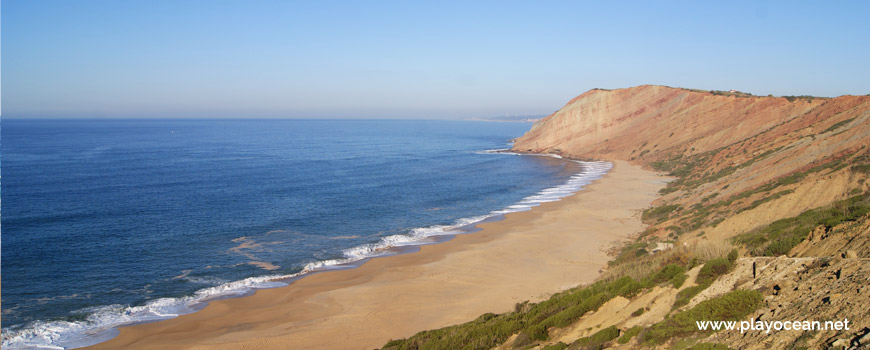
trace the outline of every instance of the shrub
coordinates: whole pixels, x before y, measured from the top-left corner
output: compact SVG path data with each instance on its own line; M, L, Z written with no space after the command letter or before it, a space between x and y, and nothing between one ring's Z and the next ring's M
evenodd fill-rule
M627 343L642 330L639 326L635 326L625 331L616 341L620 344L625 344Z
M643 337L643 342L649 344L661 344L674 337L688 337L700 333L712 333L712 330L700 331L694 321L717 320L727 321L742 319L761 306L763 298L760 292L747 290L737 290L702 302L688 310L680 312L650 327Z
M696 279L696 283L700 285L710 285L717 277L726 273L731 269L733 263L727 259L722 258L718 258L709 261L701 268Z
M614 326L610 326L599 331L587 337L581 338L572 343L572 348L574 345L578 345L583 348L590 349L598 349L602 348L602 345L612 340L617 338L619 335L619 330Z
M761 255L772 256L788 254L791 249L805 239L810 232L820 225L830 228L847 221L854 221L870 212L870 193L864 193L835 203L828 207L818 208L806 211L795 217L778 220L758 230L737 236L734 241L745 245L753 255Z
M654 254L650 254L639 257L629 257L622 255L612 262L602 276L602 280L614 280L625 276L629 276L639 281L648 281L649 277L659 272L662 266L670 264L685 265L691 261L691 251L686 247L680 245L668 250Z
M676 275L671 279L671 283L674 288L679 289L684 283L688 277L689 276L685 273L681 273L677 275Z
M774 256L787 255L791 249L798 245L805 238L798 236L788 236L770 243L764 250L764 256Z
M542 350L563 350L568 347L568 345L562 342L559 342L559 343L548 345L540 349Z
M656 284L657 284L673 280L672 279L680 274L684 274L686 269L682 266L675 264L668 264L655 274L651 277L651 281Z
M681 209L682 206L678 204L671 205L667 205L656 207L650 208L646 210L642 213L642 220L650 220L654 219L660 222L668 218L671 212Z
M732 263L734 263L737 259L739 255L737 249L733 249L727 256L728 261L729 261Z
M674 309L678 308L689 303L693 297L708 287L710 285L697 285L684 289L677 293L674 303L672 307Z
M640 308L631 313L631 316L636 317L642 315L645 311L645 309L644 308Z

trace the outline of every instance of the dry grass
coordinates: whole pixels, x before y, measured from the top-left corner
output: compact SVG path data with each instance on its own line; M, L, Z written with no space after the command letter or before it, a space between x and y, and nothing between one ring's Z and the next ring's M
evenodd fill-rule
M695 259L699 262L707 261L718 258L725 258L734 248L728 241L705 241L690 245L677 244L671 249L653 254L635 257L611 266L603 272L602 279L608 281L627 276L635 280L641 280L660 270L664 266L670 264L677 264L683 266L687 266L691 260Z
M726 257L734 248L731 243L723 240L719 240L711 241L703 240L691 246L690 248L693 254L693 256L703 261Z
M641 280L661 269L661 267L670 264L676 264L684 266L692 259L692 253L688 248L681 246L677 246L671 249L653 254L641 256L610 267L602 273L602 280L614 280L626 276L628 276L635 280Z

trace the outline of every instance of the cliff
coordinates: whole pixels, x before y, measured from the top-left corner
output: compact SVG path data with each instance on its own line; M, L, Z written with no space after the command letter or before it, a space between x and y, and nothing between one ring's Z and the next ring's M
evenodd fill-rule
M662 242L671 242L697 256L706 247L738 248L737 266L710 287L700 292L685 306L674 306L646 322L611 317L609 323L589 324L585 315L574 327L585 327L584 337L611 324L627 331L631 326L654 327L695 305L738 289L759 290L765 299L751 318L771 320L813 320L821 316L847 318L855 322L851 331L753 333L749 336L724 332L695 338L697 342L710 342L736 348L811 348L850 345L869 346L870 316L867 312L870 296L866 291L870 266L870 184L867 180L870 163L870 96L842 96L834 98L788 97L760 97L739 93L712 92L649 85L617 90L591 90L570 101L565 107L536 123L528 133L515 141L514 151L556 154L577 158L621 159L672 174L675 178L661 193L662 197L643 216L649 227L630 247L629 252L646 251ZM622 263L612 264L612 276L628 275L641 279L645 276L625 271L650 261L626 256L624 247ZM649 346L651 337L642 335L624 345L614 342L613 347L632 348L642 344ZM676 298L687 287L663 291L661 297ZM762 265L778 273L756 274ZM662 340L664 348L680 345L672 340Z
M851 191L867 191L866 172L856 171L868 162L870 141L870 96L843 96L835 98L810 98L763 97L646 85L616 90L591 90L570 101L565 107L536 123L528 133L516 139L513 149L520 152L553 153L575 158L620 159L670 173L679 179L668 186L659 202L689 208L693 206L723 203L703 222L699 217L692 223L666 218L668 226L680 226L682 231L698 231L704 222L729 221L726 230L716 225L706 231L720 238L726 238L781 218L790 217L809 209L829 204L848 197ZM777 201L780 205L749 213L741 204L755 201ZM792 191L771 199L772 192Z
M515 140L513 151L529 153L553 153L579 159L622 160L669 174L674 178L660 193L661 197L641 215L647 229L630 242L613 250L613 259L598 282L559 293L540 303L520 303L512 313L482 316L478 320L387 344L390 349L436 346L441 342L498 344L499 349L629 349L640 348L723 349L806 349L811 348L870 349L870 291L870 106L870 96L842 96L834 98L753 96L742 92L706 91L646 85L626 89L589 91L568 102L563 108L535 123L529 132ZM713 320L758 321L833 321L850 319L851 329L765 332L703 331L696 328L695 321ZM466 348L492 348L469 344Z

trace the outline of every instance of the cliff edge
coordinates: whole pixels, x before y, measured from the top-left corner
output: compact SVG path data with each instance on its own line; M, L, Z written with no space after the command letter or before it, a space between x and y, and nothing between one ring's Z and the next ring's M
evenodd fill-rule
M613 259L596 283L563 291L540 303L519 302L513 312L498 315L488 314L468 323L422 333L386 344L385 349L449 348L508 349L870 349L870 221L870 95L821 98L806 96L762 97L736 91L708 91L645 85L617 90L593 89L571 100L564 107L534 124L529 132L515 140L513 151L529 153L552 153L579 159L623 160L673 176L654 204L640 215L647 228L613 251ZM850 328L758 331L700 330L696 321L744 321L751 326L799 321L848 321Z

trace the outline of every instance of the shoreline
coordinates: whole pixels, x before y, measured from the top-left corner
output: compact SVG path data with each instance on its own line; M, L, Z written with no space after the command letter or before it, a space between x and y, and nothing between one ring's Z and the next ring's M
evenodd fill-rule
M540 300L551 294L596 279L609 258L604 250L642 229L637 211L646 208L657 196L657 190L664 185L663 177L624 162L614 162L614 166L604 177L591 183L584 189L558 201L544 203L528 211L508 213L503 220L478 224L479 232L455 236L446 242L423 246L416 252L369 259L356 268L318 272L295 281L289 286L259 290L249 296L214 301L200 311L167 320L121 327L119 336L87 349L135 348L142 349L181 348L237 349L242 347L311 349L322 348L345 349L368 349L381 346L390 339L407 337L420 331L469 321L486 312L507 312L518 302Z
M462 217L449 224L422 226L412 229L409 234L398 234L381 238L379 242L362 244L345 249L343 258L334 258L310 262L300 271L282 275L254 276L198 290L192 295L166 299L155 299L156 305L149 303L139 306L129 306L120 311L111 310L97 318L103 321L97 325L86 324L71 332L67 330L76 326L59 322L53 330L51 323L36 331L38 336L49 333L57 336L58 341L43 338L33 342L26 340L14 344L22 346L35 346L80 348L95 345L115 338L119 333L118 328L162 321L199 311L211 303L219 300L249 296L258 290L281 287L312 274L330 271L356 268L370 259L417 252L420 246L441 243L457 236L479 231L478 224L503 220L505 214L528 210L545 202L557 201L573 194L604 175L612 167L612 163L591 160L587 161L576 161L549 154L527 154L510 152L509 154L537 157L557 158L571 167L579 167L584 170L574 173L564 183L546 188L508 206L480 215ZM483 153L509 153L505 150L483 151ZM29 334L23 333L24 338L28 338Z

